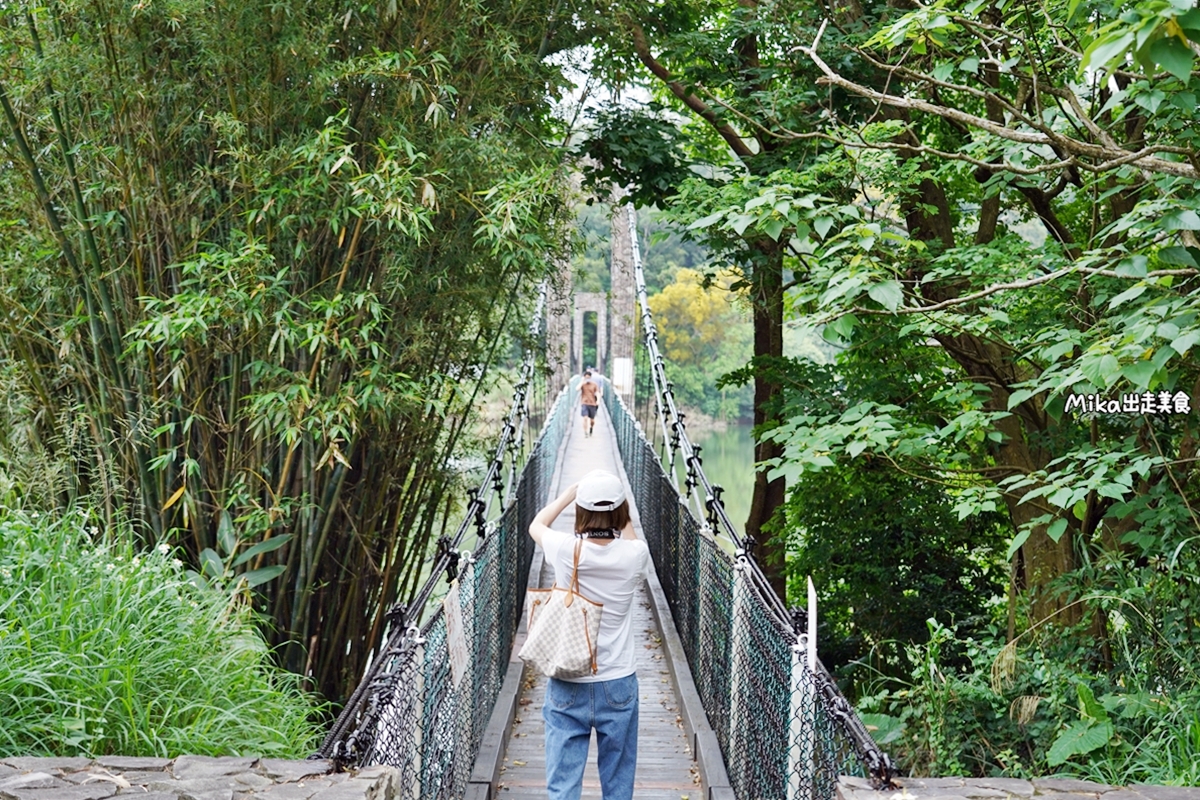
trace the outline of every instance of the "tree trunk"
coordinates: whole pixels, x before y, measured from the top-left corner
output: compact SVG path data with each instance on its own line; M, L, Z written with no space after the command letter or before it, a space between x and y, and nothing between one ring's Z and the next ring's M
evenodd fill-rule
M756 247L758 262L754 265L753 312L754 340L754 355L758 363L754 383L754 423L760 435L777 423L779 410L777 406L781 386L777 377L777 360L783 356L783 301L782 248L776 245ZM786 531L773 529L769 524L785 498L785 481L781 478L767 480L767 469L761 468L756 473L750 511L745 528L746 535L755 541L753 554L777 593L786 600ZM759 463L782 456L782 445L772 440L759 440L755 446L755 460Z
M1038 525L1021 548L1023 574L1015 576L1027 589L1034 621L1063 612L1063 603L1047 589L1052 580L1074 569L1073 526L1069 527L1057 543L1048 536L1046 525ZM939 342L948 355L960 366L966 378L991 387L991 395L984 406L987 411L1007 411L1011 386L1030 377L1018 370L1011 357L999 346L970 334L939 337ZM1008 469L1010 474L1026 474L1046 467L1051 455L1030 443L1029 434L1043 435L1053 424L1053 420L1045 414L1039 399L1033 398L1014 407L1012 415L998 421L995 426L1004 438L994 451L995 465ZM1025 493L1034 487L1029 487L1023 491L1005 494L1005 502L1015 529L1051 510L1039 502L1022 502ZM1079 620L1079 613L1069 610L1059 617L1061 622L1070 624Z

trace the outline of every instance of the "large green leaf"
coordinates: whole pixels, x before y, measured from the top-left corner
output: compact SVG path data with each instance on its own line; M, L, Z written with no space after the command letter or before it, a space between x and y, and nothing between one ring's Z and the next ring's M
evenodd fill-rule
M1127 365L1122 369L1122 374L1140 389L1146 389L1149 385L1157 369L1153 363L1148 361L1140 361Z
M232 522L231 516L227 510L223 510L219 512L219 518L217 532L217 539L221 552L227 556L233 553L237 546L237 537Z
M1062 537L1066 530L1068 522L1065 518L1057 518L1047 527L1047 534L1054 542L1058 542Z
M786 222L783 218L773 217L765 222L762 227L763 231L773 240L778 241Z
M1123 55L1134 42L1134 34L1130 31L1114 31L1109 34L1098 38L1085 51L1083 61L1081 65L1082 69L1105 67L1112 61Z
M905 724L900 718L885 714L877 713L865 713L860 715L861 720L878 745L886 745L899 740L905 728Z
M1079 698L1081 715L1095 722L1109 722L1108 710L1098 701L1090 687L1081 682L1076 684L1077 693Z
M1162 227L1168 230L1200 230L1200 216L1195 211L1188 209L1177 209L1164 215L1161 222Z
M1027 528L1018 532L1014 537L1006 553L1005 559L1010 561L1020 548L1028 539L1032 530Z
M260 554L271 552L281 547L291 540L294 535L289 533L273 537L260 542L249 548L239 556L233 563L234 567L240 566Z
M688 226L688 230L694 230L709 227L722 220L726 216L726 211L722 210L709 215L693 222Z
M1164 36L1150 45L1149 52L1150 57L1158 64L1185 83L1189 80L1195 53L1175 36Z
M869 297L879 303L890 311L895 311L900 305L903 299L902 287L898 280L888 280L871 286L868 290Z
M1074 756L1088 753L1106 745L1111 741L1114 731L1111 722L1094 723L1089 720L1081 720L1060 733L1047 752L1047 764L1052 767L1059 766Z
M1108 305L1110 309L1115 308L1130 300L1136 299L1148 289L1147 285L1143 283L1138 283L1113 298Z
M211 578L221 578L224 574L224 565L218 554L212 548L206 548L200 552L200 560L203 573Z
M1104 389L1113 384L1120 377L1121 369L1119 360L1112 353L1107 353L1097 358L1081 359L1080 370L1089 381L1098 388Z
M279 576L286 570L286 566L282 565L273 565L243 573L240 577L245 580L250 587L255 587L271 580Z
M1196 257L1199 252L1194 248L1173 246L1171 247L1165 247L1158 251L1158 255L1161 261L1167 264L1188 267L1195 267L1200 266L1200 262L1197 262Z

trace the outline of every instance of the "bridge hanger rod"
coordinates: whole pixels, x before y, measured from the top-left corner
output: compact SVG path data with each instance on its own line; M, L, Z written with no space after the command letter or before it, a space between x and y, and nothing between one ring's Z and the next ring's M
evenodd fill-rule
M685 422L676 405L672 389L666 378L664 360L658 347L657 330L649 305L637 234L637 220L635 208L630 203L628 215L636 289L651 363L651 371L661 423L666 434L666 410L669 414L685 464L696 481L689 480L687 488L690 495L698 485L703 488L705 495L704 506L708 508L721 530L733 543L739 555L745 555L752 583L784 628L790 630L792 626L784 601L777 595L746 545L746 539L737 532L714 486L704 471L699 456L687 435Z

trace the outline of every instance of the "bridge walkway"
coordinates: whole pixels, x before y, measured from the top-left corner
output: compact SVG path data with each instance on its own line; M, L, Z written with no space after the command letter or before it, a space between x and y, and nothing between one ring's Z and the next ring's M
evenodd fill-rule
M635 603L633 620L638 658L637 669L640 691L638 760L634 796L636 800L699 800L701 793L699 778L684 729L679 700L663 650L663 637L651 612L648 590L643 586ZM505 753L496 795L503 800L529 800L546 797L544 735L541 712L545 695L546 679L529 668L524 673L518 705ZM561 468L550 497L554 497L593 469L604 469L624 477L612 425L606 409L601 405L593 437L584 437L576 405L560 458ZM594 733L583 783L583 800L601 798L596 761L596 746ZM537 552L532 569L540 569L539 587L552 586L553 572ZM554 530L573 531L574 514L571 506L555 521ZM634 529L642 536L639 518L634 507ZM524 640L524 620L516 647ZM628 496L633 505L633 496L626 479Z

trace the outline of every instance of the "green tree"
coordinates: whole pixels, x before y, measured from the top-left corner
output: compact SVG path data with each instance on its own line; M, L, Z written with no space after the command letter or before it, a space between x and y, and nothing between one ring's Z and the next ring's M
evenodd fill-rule
M738 307L739 297L729 289L735 278L727 275L714 282L706 282L703 275L695 270L679 268L673 281L648 301L660 332L659 340L664 357L670 362L670 374L678 400L709 415L728 419L742 417L744 401L750 400L740 389L719 388L722 375L740 369L749 358L752 331L743 310Z
M812 237L815 269L796 303L831 320L829 335L849 342L869 342L878 316L898 316L911 334L937 343L958 367L958 381L977 388L977 400L937 432L937 437L988 436L993 443L989 459L976 464L982 502L1003 501L1018 531L1020 580L1031 589L1036 618L1058 613L1075 620L1082 609L1052 584L1097 552L1126 546L1135 521L1127 504L1161 482L1175 486L1178 503L1190 506L1194 498L1194 417L1157 402L1149 413L1083 415L1065 408L1068 395L1098 393L1108 397L1156 392L1181 400L1196 393L1197 370L1186 354L1196 341L1196 193L1190 76L1169 59L1176 46L1161 38L1184 39L1189 12L1164 6L1153 20L1142 6L1130 5L1121 24L1070 34L1069 19L1119 17L1109 5L1043 4L1044 26L1031 29L1027 9L1004 5L948 4L895 17L866 15L831 46L864 66L864 78L849 77L830 65L818 35L800 49L828 84L849 94L831 111L844 126L824 132L839 147L834 159L852 159L865 186L877 187L882 201L841 208L843 224ZM1129 28L1175 71L1127 71L1119 59L1135 42L1113 33ZM927 449L902 433L884 436L879 449L920 462ZM1003 228L1003 218L1034 218L1049 236L1036 245ZM854 122L859 103L888 108L886 122ZM911 98L881 87L889 77L920 91Z
M936 618L965 638L982 632L991 600L1003 594L1008 575L1002 557L1005 531L993 514L959 520L952 496L940 486L895 472L885 461L855 460L800 478L785 507L787 526L794 532L788 568L797 597L805 591L804 578L813 575L818 591L819 646L823 663L860 683L880 675L907 675L914 665L908 662L906 645L928 641L927 619Z
M773 477L791 477L822 466L819 453L877 453L909 471L939 481L949 467L973 489L964 493L963 513L1002 502L1013 522L1018 584L1028 589L1036 619L1059 614L1069 623L1083 611L1056 583L1095 552L1126 548L1138 522L1130 511L1151 487L1164 483L1176 488L1167 516L1195 506L1195 417L1175 412L1079 417L1064 408L1068 394L1168 393L1165 408L1197 394L1197 372L1187 353L1196 344L1196 246L1195 93L1190 70L1195 13L1190 3L1041 3L1038 12L1010 3L946 2L903 13L886 4L853 3L830 13L819 7L676 3L614 15L626 38L613 35L685 106L708 124L733 152L710 177L684 180L671 212L729 252L754 242L776 242L794 281L787 307L825 323L826 338L846 347L872 349L879 326L898 324L908 337L941 348L953 368L949 374L925 376L932 387L964 396L959 414L929 423L899 408L875 409L835 441L818 425L788 423L766 437L780 448ZM947 465L944 450L965 438L989 443L976 459ZM1047 237L1026 241L1009 223L1035 221ZM769 348L756 346L758 380L770 382ZM1079 26L1071 20L1117 20Z
M1199 493L1195 400L1200 390L1195 348L1200 341L1200 211L1194 58L1200 38L1200 12L1191 0L1039 0L941 0L920 6L858 0L844 4L676 1L644 6L579 4L587 32L600 31L607 78L615 83L640 81L688 119L676 127L613 120L605 141L640 145L628 171L620 148L610 146L606 175L645 187L673 186L661 205L761 290L779 274L780 312L817 324L840 350L826 395L763 408L777 424L759 429L775 447L770 476L795 487L831 469L829 479L868 460L901 475L943 487L961 519L1002 510L1010 522L1011 593L1005 639L1041 648L1068 679L1046 682L1059 707L1083 706L1071 719L1056 711L1028 753L970 767L1016 769L1023 758L1040 769L1121 750L1117 740L1101 745L1112 705L1139 719L1129 686L1188 697L1196 682L1179 655L1195 644L1195 618L1166 608L1195 608ZM807 377L763 341L747 374L784 397ZM1099 673L1112 691L1102 715L1072 686ZM958 689L932 678L920 684L933 721ZM1093 393L1121 411L1092 412L1074 399ZM951 754L959 742L931 726L929 740ZM854 373L868 368L906 380L859 381ZM992 687L989 714L1003 716L1002 688ZM920 668L937 675L936 641ZM772 307L769 293L752 295L765 316ZM779 261L755 259L774 244Z

